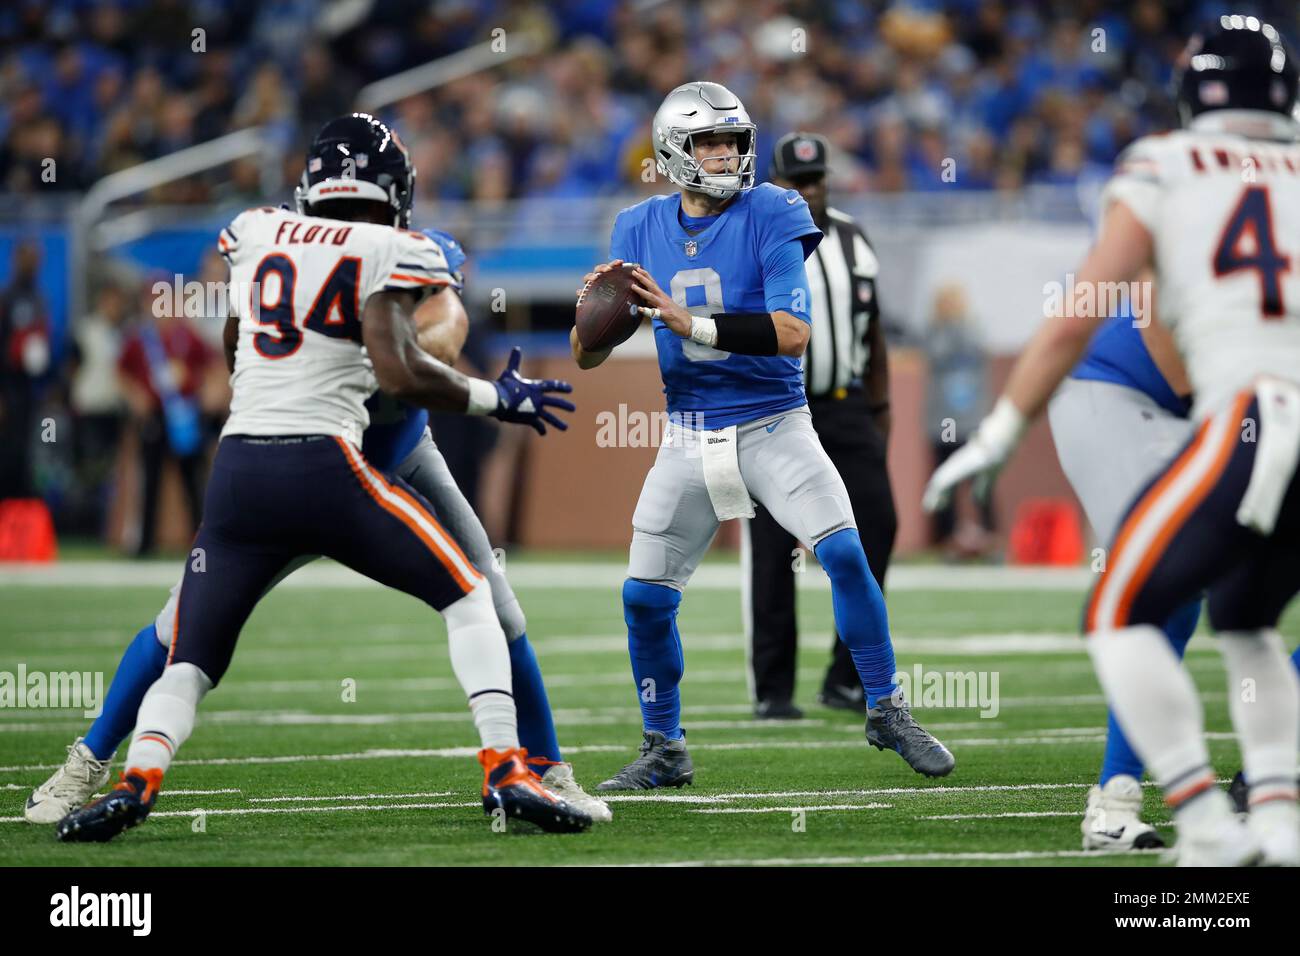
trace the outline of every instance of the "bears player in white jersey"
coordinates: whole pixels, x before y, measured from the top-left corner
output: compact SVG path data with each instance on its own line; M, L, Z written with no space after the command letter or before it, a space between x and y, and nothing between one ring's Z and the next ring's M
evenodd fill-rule
M822 236L799 192L755 182L755 127L738 98L718 83L690 82L670 92L651 124L658 167L678 189L623 210L614 222L609 261L596 272L635 262L634 286L651 315L671 423L633 514L628 573L622 594L633 676L644 723L639 756L597 788L602 791L679 787L693 782L694 770L681 724L680 686L685 662L676 620L683 593L722 520L754 514L752 495L786 530L811 546L830 579L835 625L857 668L867 703L866 738L872 746L897 752L914 770L928 776L947 776L956 764L953 755L914 719L898 685L884 598L868 566L845 485L812 428L799 360L810 336L809 296L804 262ZM570 336L575 360L584 369L601 364L610 352L586 352L573 329Z
M1300 724L1300 685L1276 629L1280 614L1300 587L1300 273L1300 125L1294 119L1300 75L1293 55L1275 27L1252 16L1225 16L1187 45L1176 82L1184 130L1140 139L1125 151L1104 194L1101 235L1075 277L1076 288L1134 281L1148 265L1155 269L1161 321L1170 327L1194 392L1192 438L1129 505L1088 603L1084 624L1095 669L1120 724L1175 813L1179 865L1300 865L1300 815L1296 779ZM935 505L965 478L989 478L1011 454L1029 419L1039 413L1088 345L1098 317L1058 313L1041 328L1016 364L1004 393L974 439L935 472L925 498ZM1202 730L1203 714L1192 682L1159 627L1171 613L1203 591L1229 676L1229 710L1240 742L1249 797L1247 822L1241 822L1215 780Z
M364 404L377 387L399 399L434 410L486 415L539 428L563 425L550 410L574 408L554 393L570 391L566 382L522 380L515 371L517 355L497 382L466 378L421 349L412 315L424 291L453 282L442 247L427 236L408 230L415 175L405 148L388 126L359 112L326 123L309 149L303 213L267 207L246 211L222 231L219 243L231 266L235 300L236 341L231 410L213 466L203 523L195 542L206 558L201 570L189 563L178 595L168 665L145 695L120 781L108 795L63 818L56 831L68 841L105 841L148 817L173 756L193 730L198 704L226 672L241 628L259 599L286 568L306 555L328 555L367 576L424 600L446 619L453 670L465 691L482 744L484 809L522 818L554 832L585 829L592 818L540 785L519 745L509 655L488 582L439 523L426 499L400 478L387 476L367 462L359 447L369 418Z
M432 504L441 524L490 583L498 618L508 641L520 744L528 753L527 762L547 788L602 823L613 819L608 805L583 791L561 750L540 666L527 635L524 613L502 568L496 564L486 531L456 483L428 427L428 412L377 391L366 404L371 422L363 434L362 453L374 468L407 481ZM28 797L23 817L33 824L56 824L71 811L85 804L109 779L112 759L120 744L132 733L144 694L162 674L173 637L180 578L155 617L139 630L119 661L101 711L84 735L73 740L63 764ZM454 365L468 333L468 318L461 300L465 254L453 237L439 230L423 229L423 234L441 246L452 283L445 287L433 287L414 315L420 347L447 365ZM227 325L226 360L230 371L234 372L237 321ZM287 566L271 587L313 558L305 556ZM308 175L298 196L301 209L312 184ZM563 429L563 421L550 425Z

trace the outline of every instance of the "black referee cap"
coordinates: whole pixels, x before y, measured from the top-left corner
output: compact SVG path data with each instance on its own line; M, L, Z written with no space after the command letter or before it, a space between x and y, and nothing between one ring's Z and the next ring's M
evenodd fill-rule
M828 142L820 135L797 131L788 134L780 139L774 147L770 172L771 176L789 180L806 175L827 173Z

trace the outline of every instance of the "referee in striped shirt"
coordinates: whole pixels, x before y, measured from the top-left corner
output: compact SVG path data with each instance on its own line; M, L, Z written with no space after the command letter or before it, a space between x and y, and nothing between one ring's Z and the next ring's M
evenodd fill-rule
M886 467L886 447L890 426L888 361L874 285L879 265L864 232L851 217L827 206L827 143L818 135L796 132L783 137L775 146L770 177L775 184L800 191L825 237L805 263L811 296L812 332L804 358L805 383L813 424L825 449L846 484L857 525L873 575L882 586L896 531L896 514ZM805 558L795 550L800 544L759 505L754 518L742 522L743 608L748 641L750 686L757 718L796 719L803 715L794 704L797 640L794 569ZM828 707L865 711L862 687L847 647L836 636L818 700Z

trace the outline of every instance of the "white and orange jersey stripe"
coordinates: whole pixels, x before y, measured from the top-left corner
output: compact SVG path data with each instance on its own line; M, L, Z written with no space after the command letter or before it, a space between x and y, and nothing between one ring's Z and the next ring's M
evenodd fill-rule
M428 289L455 285L454 279L442 248L439 244L421 233L399 229L397 254L394 262L387 274L381 281L381 288L386 289L424 291Z
M466 594L483 578L454 540L419 501L404 489L391 483L379 472L367 463L359 451L345 439L335 437L336 441L346 457L355 476L369 495L386 511L407 526L430 550Z
M1129 626L1134 602L1173 540L1219 481L1241 439L1242 418L1254 395L1253 389L1243 391L1225 408L1202 423L1191 442L1139 500L1121 525L1104 571L1094 591L1085 616L1085 630L1090 633Z

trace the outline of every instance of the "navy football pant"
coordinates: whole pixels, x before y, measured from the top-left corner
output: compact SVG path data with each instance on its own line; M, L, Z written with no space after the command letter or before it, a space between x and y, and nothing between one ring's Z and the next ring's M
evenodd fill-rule
M1254 425L1259 422L1258 403L1252 391L1245 391L1227 409L1204 421L1170 464L1151 480L1129 509L1110 548L1105 568L1088 602L1084 629L1089 632L1145 624L1159 627L1182 605L1208 589L1207 607L1210 623L1215 631L1244 631L1275 627L1285 607L1300 588L1300 485L1293 476L1272 534L1266 537L1238 523L1236 514L1250 480L1259 438Z
M399 478L382 476L350 443L327 435L268 439L228 435L219 446L208 486L203 522L186 568L177 605L175 634L168 663L194 663L216 684L227 670L240 629L267 588L290 562L304 555L326 555L372 579L421 599L439 612L466 594L482 577L436 520L427 501Z

